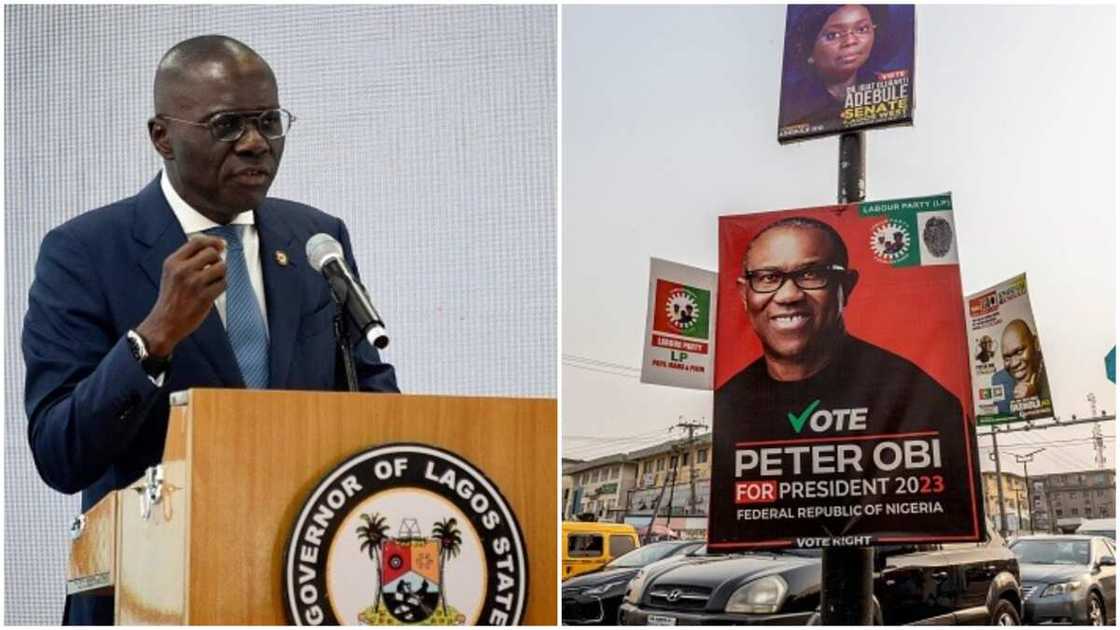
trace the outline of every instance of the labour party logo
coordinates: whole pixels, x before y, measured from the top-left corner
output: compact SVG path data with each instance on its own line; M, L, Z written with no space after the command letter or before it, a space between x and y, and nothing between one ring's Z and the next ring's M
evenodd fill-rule
M878 223L873 227L870 241L871 251L878 260L885 263L893 263L901 260L906 257L910 250L911 244L911 236L908 227L904 222L893 219L887 219Z
M511 510L494 484L465 460L449 452L422 445L393 444L363 452L343 462L314 489L300 511L287 550L284 574L284 595L289 620L299 625L348 624L383 625L507 625L521 622L527 593L527 568L523 538Z
M658 279L656 288L657 310L655 314L653 327L654 331L703 339L708 339L710 294L707 290L689 286L665 280Z

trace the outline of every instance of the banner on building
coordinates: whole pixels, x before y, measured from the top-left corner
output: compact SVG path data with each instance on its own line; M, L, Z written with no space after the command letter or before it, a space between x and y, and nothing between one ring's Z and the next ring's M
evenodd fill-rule
M967 297L967 312L972 374L973 396L978 424L998 424L1053 416L1053 409L1039 335L1030 304L1025 273Z
M649 294L641 382L688 388L711 390L713 377L715 288L717 273L656 258L650 258Z
M775 547L858 546L895 543L981 540L984 535L974 426L966 412L971 407L967 343L951 196L947 195L721 217L718 315L709 547L720 551Z
M778 140L782 143L873 127L908 124L912 122L914 90L914 5L788 5L781 83Z

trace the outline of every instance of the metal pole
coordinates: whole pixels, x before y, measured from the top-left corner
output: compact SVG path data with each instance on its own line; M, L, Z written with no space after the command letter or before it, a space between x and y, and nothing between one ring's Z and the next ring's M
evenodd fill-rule
M1021 493L1017 491L1016 493L1017 505L1017 527L1016 534L1018 535L1023 529L1022 506L1023 497Z
M821 617L822 625L838 626L843 625L871 625L874 620L872 599L873 587L873 549L869 547L828 547L822 550ZM838 202L849 203L863 201L865 193L865 149L863 132L841 134L839 142Z
M999 456L997 437L998 430L993 426L991 433L993 452L990 456L995 464L997 495L997 500L999 504L1000 522L1000 533L1002 537L1006 538L1008 534L1006 514L1006 509L1004 503L1004 497L1002 479L1002 474Z
M839 203L849 203L863 201L865 197L865 148L863 132L847 133L840 136L839 147L839 156L838 199Z
M1025 455L1013 454L1017 463L1022 463L1024 472L1024 482L1027 488L1028 513L1031 523L1031 533L1034 534L1034 511L1029 477L1027 468L1027 464L1033 461L1033 456L1046 450L1045 448L1039 448Z
M674 463L671 470L672 476L672 484L670 488L668 507L668 513L666 519L666 530L671 529L671 521L673 509L673 500L675 491L675 487L678 477L677 472L679 468L679 458L680 456L678 444L672 447L673 459L670 460Z
M1050 532L1054 534L1058 533L1057 524L1052 502L1050 489L1044 486L1045 497L1047 502L1049 520Z
M661 501L664 496L666 486L664 482L663 482L657 498L653 505L652 512L646 534L641 544L648 544L652 536L652 531L656 521L657 516L657 512L660 506ZM665 474L668 476L668 472Z

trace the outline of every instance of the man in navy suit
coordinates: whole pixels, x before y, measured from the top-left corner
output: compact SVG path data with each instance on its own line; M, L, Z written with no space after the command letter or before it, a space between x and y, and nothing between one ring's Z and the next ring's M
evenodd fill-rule
M87 510L110 491L130 485L161 459L167 426L170 392L196 387L344 390L346 381L333 333L335 309L326 281L308 265L303 246L311 235L325 231L341 242L349 266L356 269L346 228L340 220L306 205L265 197L278 168L292 116L280 107L275 77L267 63L244 44L223 36L204 36L180 42L161 59L154 85L155 115L147 122L151 142L164 161L164 171L135 196L84 214L51 231L42 242L21 340L28 373L25 394L31 448L39 474L51 487L66 493L82 492L82 510ZM397 392L394 370L365 341L355 338L352 346L361 390ZM112 597L68 597L66 623L112 623Z

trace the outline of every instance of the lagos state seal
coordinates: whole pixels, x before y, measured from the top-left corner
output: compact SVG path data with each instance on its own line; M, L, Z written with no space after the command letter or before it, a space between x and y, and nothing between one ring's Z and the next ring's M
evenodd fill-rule
M285 554L283 585L286 612L290 622L299 625L513 625L523 618L528 582L525 546L520 527L499 489L477 468L449 451L418 444L389 444L358 453L341 463L313 489L297 516Z

